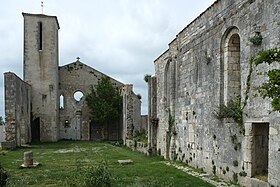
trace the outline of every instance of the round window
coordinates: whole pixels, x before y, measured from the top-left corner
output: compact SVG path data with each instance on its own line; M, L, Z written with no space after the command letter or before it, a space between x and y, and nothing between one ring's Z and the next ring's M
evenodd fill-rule
M84 95L81 91L76 91L74 94L74 98L76 101L80 101Z

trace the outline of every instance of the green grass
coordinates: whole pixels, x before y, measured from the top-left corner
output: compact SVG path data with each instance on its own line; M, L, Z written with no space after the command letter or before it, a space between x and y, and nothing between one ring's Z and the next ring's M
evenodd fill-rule
M8 186L66 186L66 181L71 179L75 173L78 166L86 167L99 165L102 160L106 160L108 164L109 170L112 175L115 179L115 186L176 186L180 187L187 186L206 187L212 185L200 179L187 174L171 166L166 165L164 159L154 156L149 157L137 152L134 152L126 148L116 146L103 142L81 141L61 141L56 143L50 143L34 144L29 147L21 148L9 151L0 151L0 163L10 174L9 182ZM41 164L38 168L20 169L20 166L23 162L23 153L31 150L33 151L33 159ZM117 163L117 160L123 160L125 159L132 159L134 163L130 165L121 165Z

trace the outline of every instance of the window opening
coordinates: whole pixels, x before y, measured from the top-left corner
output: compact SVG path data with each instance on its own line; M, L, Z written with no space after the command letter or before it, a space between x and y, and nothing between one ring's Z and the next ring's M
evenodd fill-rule
M42 50L42 44L43 46L42 42L42 38L43 40L42 35L42 22L39 22L39 50Z
M60 109L64 109L64 96L62 95L60 95Z
M77 102L81 101L81 100L84 95L81 91L76 91L74 94L74 98Z

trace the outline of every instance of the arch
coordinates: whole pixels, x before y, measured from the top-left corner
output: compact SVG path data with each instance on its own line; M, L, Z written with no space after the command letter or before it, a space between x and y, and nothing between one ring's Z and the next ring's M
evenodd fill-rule
M237 27L232 27L226 31L223 38L222 45L223 60L222 63L222 73L223 91L223 103L226 104L230 101L235 99L238 95L239 97L241 93L241 83L240 62L240 38L239 31Z
M170 103L170 96L171 92L170 94L171 77L171 72L170 67L171 59L168 59L166 65L165 64L164 75L164 95L165 103L165 107L169 107Z

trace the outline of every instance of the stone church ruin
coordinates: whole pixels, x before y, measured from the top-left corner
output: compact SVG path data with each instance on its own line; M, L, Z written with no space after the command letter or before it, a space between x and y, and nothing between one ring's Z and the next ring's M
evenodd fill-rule
M97 140L102 139L102 125L91 122L89 110L84 96L90 93L92 87L94 87L103 76L108 76L92 68L81 62L78 57L75 61L69 64L63 66L59 66L59 58L58 31L60 28L56 16L49 16L42 14L35 14L23 13L24 21L24 41L23 80L15 74L11 72L4 73L5 91L6 140L5 145L10 147L23 145L32 141L39 141L43 142L52 141L57 141L61 139L84 140ZM112 85L121 89L123 98L123 112L121 121L111 123L106 131L109 140L126 140L126 138L132 136L135 131L140 129L142 123L141 116L141 102L137 95L133 93L133 85L129 84L124 84L110 77Z
M159 154L167 159L177 160L221 178L250 187L261 186L280 187L280 117L279 112L273 112L270 99L260 97L258 93L258 87L267 80L266 71L273 69L280 69L278 63L255 65L250 64L250 58L255 56L259 51L280 47L280 0L216 0L212 5L176 35L175 39L170 42L167 50L154 60L155 75L148 78L148 146L140 146L142 152ZM39 14L33 14L23 13L24 21L24 71L23 80L13 73L9 72L4 74L5 86L6 142L12 146L20 146L33 140L43 141L57 141L61 139L88 140L100 139L100 125L91 123L88 108L85 104L83 95L87 95L100 78L106 75L84 64L79 58L70 64L59 66L58 53L58 35L59 25L56 17ZM124 84L111 78L112 84L122 88L123 104L123 113L121 121L108 130L110 140L122 139L125 143L132 138L134 133L143 127L143 118L140 114L141 101L133 91L133 84ZM241 115L234 120L223 113L228 106L236 107ZM136 147L140 144L132 140L128 143Z
M169 48L154 61L155 75L149 79L149 143L150 149L166 158L180 161L197 168L201 168L208 173L247 186L280 186L280 117L279 112L271 112L271 104L269 99L264 99L258 95L257 89L267 78L264 73L274 68L279 68L279 64L273 63L269 65L263 64L250 70L250 58L256 55L259 50L280 47L280 0L265 1L261 0L217 0L211 6L177 34L175 39L169 43ZM244 106L243 113L239 123L224 117L218 119L217 112L233 101L237 102L239 98Z

